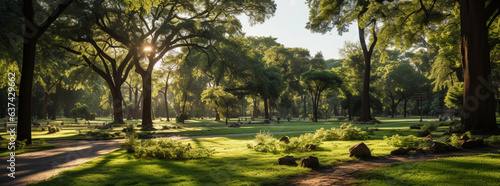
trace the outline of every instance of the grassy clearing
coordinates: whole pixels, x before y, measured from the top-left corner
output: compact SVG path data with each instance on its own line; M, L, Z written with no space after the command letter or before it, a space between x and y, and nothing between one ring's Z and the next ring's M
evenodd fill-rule
M388 167L377 168L367 173L363 173L360 179L356 184L365 185L498 185L500 182L500 175L497 170L500 170L500 154L496 153L490 153L473 156L456 157L433 160L425 162L403 163L398 163Z
M87 185L92 184L105 185L109 184L118 185L133 185L137 184L150 185L166 184L185 185L247 185L280 184L285 177L307 173L311 169L294 166L285 166L277 165L277 159L286 155L292 155L298 158L306 157L311 155L319 158L322 167L343 161L351 161L357 159L349 157L348 147L361 141L335 141L323 142L318 151L295 153L266 153L256 152L247 148L246 144L253 142L254 136L245 136L246 137L200 139L183 141L183 143L189 143L195 147L211 148L216 150L213 158L197 160L171 160L137 159L130 154L125 153L124 148L87 163L81 165L74 169L62 173L49 181L40 183L39 185L51 185L55 184L70 185ZM367 142L368 146L373 149L373 155L378 156L386 155L392 148L388 146L382 140L372 140ZM275 135L276 138L282 135Z

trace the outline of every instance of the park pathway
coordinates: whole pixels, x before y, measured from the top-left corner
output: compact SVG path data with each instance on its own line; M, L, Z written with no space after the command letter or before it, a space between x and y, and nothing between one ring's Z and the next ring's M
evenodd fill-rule
M72 168L98 157L118 149L120 146L120 142L124 142L124 139L118 139L114 140L68 140L46 141L57 146L52 149L15 155L15 179L7 176L11 172L6 168L9 166L7 160L11 157L0 157L1 167L0 185L13 186L32 184L45 180L57 174L63 170ZM255 133L246 133L242 134L229 134L217 135L195 136L171 136L170 138L181 140L204 138L227 137L248 136L255 135ZM313 131L289 131L287 132L270 132L270 134L283 134L294 133L315 132Z
M1 167L0 185L13 185L17 186L30 184L39 182L49 178L63 170L72 168L91 160L92 159L113 151L120 147L120 143L123 139L117 140L72 140L48 141L48 143L55 144L55 148L47 150L26 153L15 156L15 179L8 176L9 170L7 169L8 165L7 160L11 157L0 157Z

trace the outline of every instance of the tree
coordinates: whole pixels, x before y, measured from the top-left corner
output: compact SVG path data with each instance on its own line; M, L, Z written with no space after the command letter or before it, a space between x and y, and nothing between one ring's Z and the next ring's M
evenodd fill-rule
M19 102L18 125L18 130L17 139L20 141L27 140L26 144L32 144L31 131L31 98L33 77L34 71L36 48L37 42L40 37L74 0L65 0L55 8L48 18L47 18L39 25L35 20L35 7L32 0L23 0L23 5L22 9L25 20L24 25L25 36L24 34L23 57L23 62L21 74L21 80L19 88Z
M462 73L456 75L463 77L464 86L463 103L464 104L462 108L463 114L462 122L464 129L479 133L490 133L499 131L495 121L495 113L494 90L491 85L491 81L490 77L491 73L490 50L500 43L498 39L489 40L488 33L500 15L500 2L495 0L460 0L454 1L416 0L414 1L401 1L398 5L400 11L401 19L394 21L393 27L399 28L399 33L392 35L396 39L400 34L409 35L405 38L410 38L423 31L436 28L436 24L446 26L451 22L448 18L450 14L454 15L457 11L460 15L460 33L459 37L460 41L460 50ZM416 40L409 40L405 42L405 46L412 45Z
M358 28L359 38L364 58L364 74L363 79L362 104L361 121L366 121L371 120L370 111L369 91L370 85L371 57L378 40L376 28L377 28L377 19L387 17L381 8L384 1L359 0L345 1L340 0L336 1L326 0L306 0L310 9L310 16L306 28L307 28L314 32L325 33L332 30L335 25L339 34L340 35L348 31L347 26L356 20L358 23ZM368 47L365 38L365 29L371 27L372 43Z
M332 71L324 70L309 70L301 75L301 81L304 86L309 94L312 100L313 106L313 121L317 123L318 113L318 108L321 95L324 90L336 88L340 87L342 81L338 75Z
M228 120L231 116L235 109L237 105L238 100L237 97L230 93L225 91L222 87L213 87L206 89L202 94L202 100L208 103L211 107L216 109L218 113L224 117L225 119L226 125L228 125Z

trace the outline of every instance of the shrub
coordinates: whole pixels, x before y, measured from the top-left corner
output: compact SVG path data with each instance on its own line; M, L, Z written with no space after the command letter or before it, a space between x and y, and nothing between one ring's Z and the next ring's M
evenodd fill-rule
M181 113L176 116L176 123L185 123L183 122L189 118L189 115L183 112Z
M274 152L278 150L278 146L277 144L278 140L274 138L273 137L273 136L269 134L270 133L265 131L263 132L261 131L255 135L254 145L248 144L247 147L259 152Z
M286 144L287 143L280 142L278 145L280 150L287 151L295 151L302 152L312 150L307 148L309 145L313 145L317 147L321 144L321 139L317 138L314 134L310 133L305 133L307 134L303 134L298 137L294 137L290 138L290 143Z
M426 146L428 145L424 143L427 141L417 138L417 137L413 135L405 136L401 136L398 134L396 134L391 137L384 136L384 140L386 140L388 145L396 147L404 147L402 148L410 147L414 147L412 148L419 147L420 145L424 145Z
M436 124L426 124L424 125L423 125L421 129L425 131L426 130L430 131L434 131L440 126Z
M303 119L303 115L299 115L298 119L299 117L299 121Z
M487 139L488 143L491 145L500 145L500 135L496 136L492 136Z
M48 125L47 128L48 128L48 132L49 134L52 133L60 132L61 129L59 127Z
M338 129L335 128L335 127L330 130L326 130L322 128L316 131L315 135L316 137L326 141L341 140L365 140L369 138L369 134L365 131L363 131L359 128L350 124L348 125L344 124Z
M134 146L135 157L140 158L150 158L173 159L192 159L207 158L212 156L215 151L210 149L196 148L192 148L189 143L185 146L181 141L167 138L168 139L154 140L147 140L138 144Z
M171 129L170 128L169 126L163 126L162 129L167 130Z
M449 139L450 143L449 141L449 144L457 148L461 148L461 147L463 143L463 142L460 138L460 137L455 134L452 134L450 138Z
M135 152L135 151L134 147L141 143L140 142L138 139L138 138L137 134L135 134L131 133L126 136L126 138L125 142L121 145L126 148L127 152Z
M292 117L291 115L287 115L286 118L287 121L289 121L293 118Z
M127 125L125 129L127 133L128 132L134 132L134 125L132 124L128 124L130 125Z
M307 115L309 116L309 121L314 121L314 115L312 114ZM318 118L319 118L319 117L318 116Z

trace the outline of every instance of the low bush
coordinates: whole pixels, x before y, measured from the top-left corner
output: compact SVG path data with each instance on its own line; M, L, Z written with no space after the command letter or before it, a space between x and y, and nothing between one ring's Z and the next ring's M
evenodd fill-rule
M48 132L49 134L52 133L60 132L61 129L59 127L48 125L47 128L48 128Z
M396 134L391 137L384 136L384 140L388 142L386 143L391 146L405 148L412 147L410 148L423 147L429 147L429 142L433 141L431 140L433 139L421 139L413 135L404 136L398 135L400 134Z
M449 142L448 143L453 146L457 148L461 148L461 147L463 143L463 141L459 139L461 138L455 134L452 134L449 139Z
M317 138L315 134L309 133L303 134L298 137L293 137L289 139L289 143L281 142L275 138L267 132L262 132L262 131L256 134L256 139L254 140L254 144L247 144L247 147L256 151L261 152L266 152L289 151L293 151L302 152L311 150L315 150L321 143L321 139ZM314 148L311 148L311 145L314 145Z
M128 152L133 152L135 157L140 158L148 158L171 159L193 159L208 158L212 156L215 151L210 149L196 148L192 148L189 143L185 146L181 141L167 138L168 139L154 140L147 140L140 142L135 136L131 135L124 144L124 146Z
M487 140L488 144L493 145L500 145L500 135L496 135L498 136L490 136Z
M369 138L369 135L367 131L362 131L359 127L353 126L350 123L349 125L343 124L339 129L335 128L335 127L330 130L326 130L323 128L317 130L315 134L316 137L326 141L341 140L365 140Z
M184 121L189 119L189 115L186 113L183 112L179 114L176 116L176 123L184 123Z
M424 125L423 125L421 129L425 131L426 130L430 131L434 131L440 126L436 124L426 124Z
M287 115L286 118L287 121L289 121L293 118L292 117L291 115Z
M171 128L168 126L163 126L162 129L165 130L169 130Z

